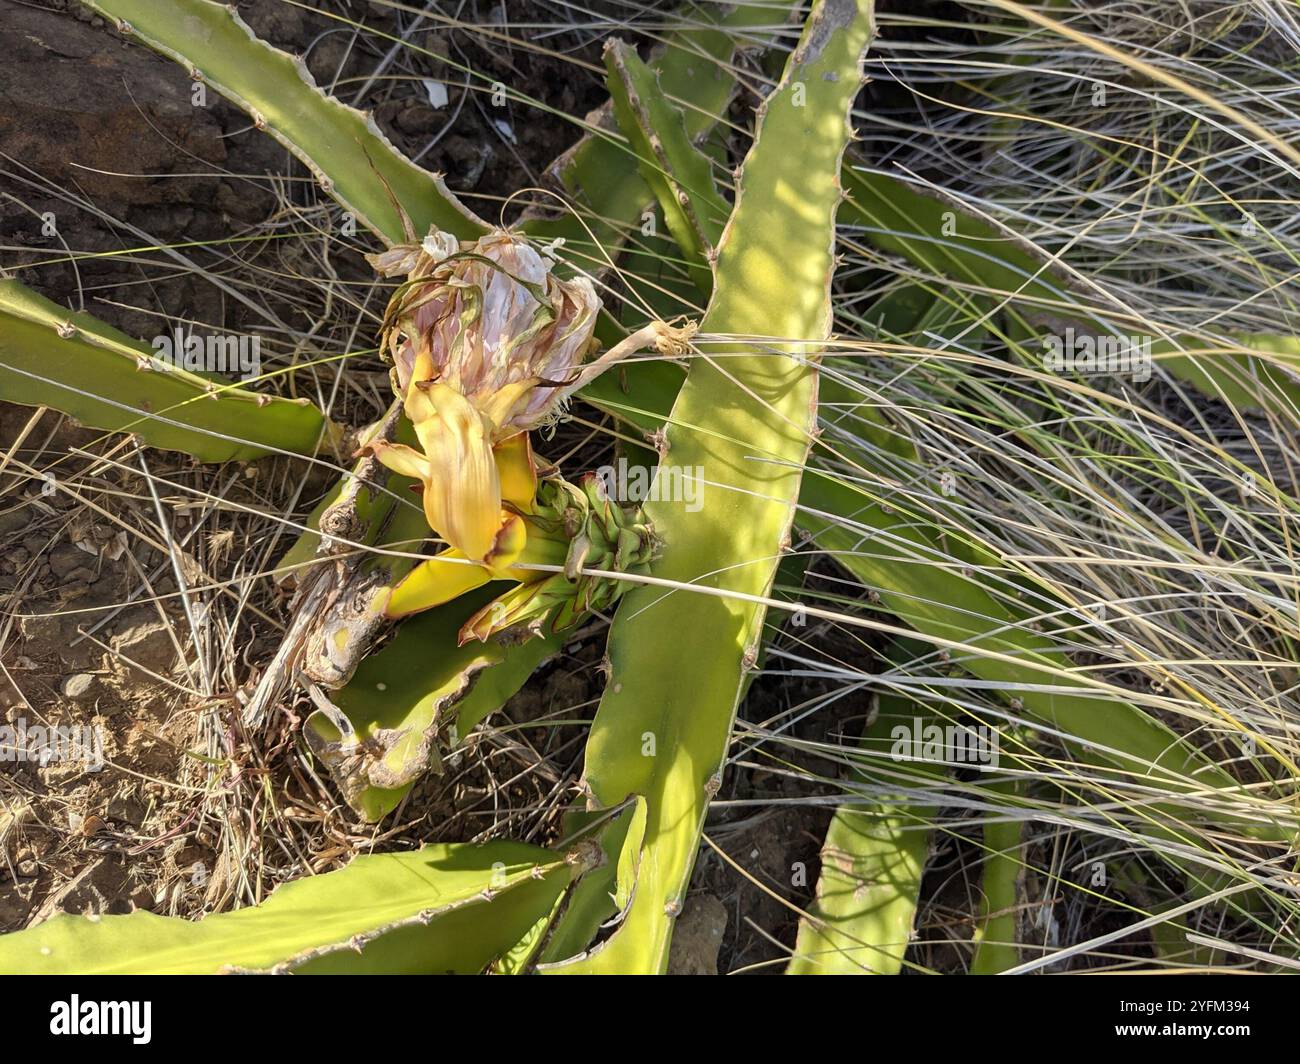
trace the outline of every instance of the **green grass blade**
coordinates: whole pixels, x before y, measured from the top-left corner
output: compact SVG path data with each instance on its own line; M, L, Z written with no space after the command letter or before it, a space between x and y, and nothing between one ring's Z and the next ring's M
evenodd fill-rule
M15 279L0 279L0 400L29 405L45 405L68 414L90 428L133 433L150 446L184 452L206 462L253 459L274 452L311 455L335 442L338 430L306 399L293 400L259 394L241 387L221 384L155 359L153 349L84 313L72 312L31 291Z
M570 970L656 972L666 966L673 916L681 911L710 795L715 793L745 672L756 659L764 612L759 604L727 595L766 596L787 536L816 412L814 353L829 332L835 213L841 194L837 176L848 135L847 110L861 83L860 61L872 34L871 4L830 0L816 5L779 86L768 99L740 183L737 203L720 244L714 293L701 333L781 338L768 347L730 341L708 344L708 354L694 359L668 425L660 464L704 469L705 503L693 514L681 503L648 504L647 510L666 543L655 577L718 590L722 596L648 586L630 592L620 606L610 637L611 675L586 748L586 779L596 804L608 808L637 793L647 799L646 851L630 909L622 925L601 949Z
M258 40L233 6L202 0L88 0L88 5L118 24L119 29L180 63L249 114L253 121L307 165L323 188L368 227L394 243L404 238L403 224L394 197L410 217L418 237L424 235L432 224L470 240L486 227L451 194L439 178L409 161L383 136L371 117L321 92L303 62Z
M229 971L290 971L306 973L402 973L479 972L508 950L549 910L580 868L560 855L522 843L494 842L483 845L432 845L416 851L361 856L341 870L288 883L260 905L195 921L138 911L125 916L57 916L36 927L0 937L0 970L13 974L213 974Z

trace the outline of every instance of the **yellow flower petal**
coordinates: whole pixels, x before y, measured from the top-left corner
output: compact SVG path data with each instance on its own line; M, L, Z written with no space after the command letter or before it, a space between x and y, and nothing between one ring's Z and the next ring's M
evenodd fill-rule
M488 570L479 565L466 563L462 552L453 549L444 552L419 564L392 589L384 610L385 616L396 619L446 603L488 582L492 577Z
M430 472L428 460L417 449L401 444L395 444L380 440L376 440L367 445L367 449L387 468L400 475L423 481L427 480Z
M513 424L517 407L524 405L523 401L538 385L536 378L527 378L505 384L495 391L486 391L476 397L480 408L492 425L500 427L502 431L511 433L519 431L519 426Z
M503 498L525 513L531 513L534 505L537 487L537 476L535 463L528 433L522 432L494 446L494 452Z
M490 441L490 426L464 396L446 385L434 383L411 387L406 398L406 409L429 464L429 476L425 483L424 506L428 523L451 547L462 550L468 559L482 563L494 548L501 525L501 485Z

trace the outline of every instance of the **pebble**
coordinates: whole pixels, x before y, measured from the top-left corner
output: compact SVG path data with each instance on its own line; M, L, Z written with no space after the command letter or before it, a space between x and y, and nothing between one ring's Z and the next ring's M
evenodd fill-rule
M62 694L66 697L73 699L78 699L86 697L91 693L97 682L97 678L89 673L78 673L66 677L63 681L61 687Z

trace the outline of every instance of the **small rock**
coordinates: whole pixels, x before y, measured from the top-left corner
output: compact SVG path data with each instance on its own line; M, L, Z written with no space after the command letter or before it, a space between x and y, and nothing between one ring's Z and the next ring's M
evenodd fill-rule
M129 617L119 624L116 634L111 641L112 649L140 668L159 674L165 674L171 669L176 653L168 628L158 618L156 612L134 611Z
M75 700L89 697L96 686L98 682L96 677L88 673L77 673L64 678L61 687L61 692L66 697Z

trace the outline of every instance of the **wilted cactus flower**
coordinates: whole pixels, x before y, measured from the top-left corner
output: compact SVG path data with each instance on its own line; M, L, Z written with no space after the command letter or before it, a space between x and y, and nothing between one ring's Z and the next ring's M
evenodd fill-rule
M493 576L504 576L522 556L528 536L521 517L532 511L537 485L536 467L527 432L557 417L572 394L625 355L653 346L667 354L683 354L694 326L676 329L662 322L652 323L593 360L587 361L597 345L593 334L602 303L586 277L563 280L552 273L556 263L519 234L500 229L469 243L434 228L421 244L403 243L369 259L384 276L407 275L387 306L380 346L393 360L393 383L415 432L420 448L381 442L369 446L385 466L422 482L424 510L430 526L450 546L440 561L469 561L475 565L435 564L440 576L434 581L425 562L395 592L388 611L393 617L438 604Z

